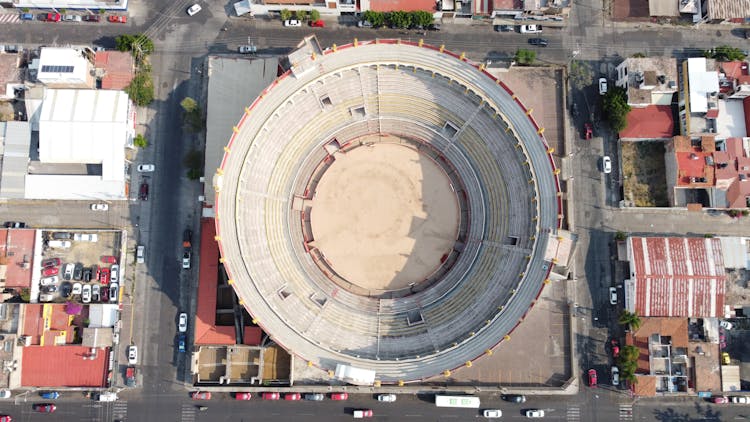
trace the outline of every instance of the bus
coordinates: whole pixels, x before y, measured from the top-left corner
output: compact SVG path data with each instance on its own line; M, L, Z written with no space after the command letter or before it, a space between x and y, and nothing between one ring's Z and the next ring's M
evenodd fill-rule
M444 407L467 408L480 408L480 398L473 396L457 396L439 395L435 395L435 403L437 407Z

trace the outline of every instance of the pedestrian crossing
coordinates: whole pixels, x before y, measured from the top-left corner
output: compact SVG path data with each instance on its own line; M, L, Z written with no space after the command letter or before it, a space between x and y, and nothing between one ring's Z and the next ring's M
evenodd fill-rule
M181 411L181 422L192 422L196 420L196 407L191 404L183 404Z
M632 407L634 407L630 404L620 404L619 407L619 419L622 421L632 421L633 419L633 412Z
M19 23L21 22L20 17L18 14L0 14L0 24L6 24Z
M576 422L580 421L581 414L580 413L580 408L576 406L569 406L567 407L566 416L566 420L569 422Z
M125 421L127 416L127 401L117 401L113 403L112 411L113 420L120 420Z

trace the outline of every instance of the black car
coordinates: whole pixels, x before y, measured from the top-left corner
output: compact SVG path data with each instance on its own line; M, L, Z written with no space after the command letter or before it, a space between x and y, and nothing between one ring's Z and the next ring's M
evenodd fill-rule
M52 238L56 240L67 240L72 239L72 237L71 233L67 232L55 232L53 233L52 234Z
M74 269L73 275L73 279L79 281L83 279L83 265L80 263L76 263Z
M440 31L441 27L440 24L430 24L427 29L431 31Z
M548 41L546 39L540 38L532 38L528 40L528 43L532 45L536 45L538 46L545 47L548 45Z
M8 221L3 225L7 228L24 228L26 227L26 223L24 222L20 222Z
M523 395L503 395L502 398L503 400L515 403L522 403L526 402L526 397Z
M92 269L87 267L83 269L83 280L84 282L88 282L91 281L92 277L92 273L93 273Z
M72 292L72 284L69 282L65 282L60 285L60 295L64 298L70 297L70 296Z
M495 24L494 29L496 32L511 32L513 29L513 27L509 25L496 25Z
M50 285L46 286L42 286L41 289L43 293L53 293L57 291L57 286L53 285Z
M142 182L140 186L139 196L140 200L146 201L148 200L149 190L149 186L147 182Z
M83 21L90 22L98 22L100 21L100 17L99 15L95 15L91 14L93 15L84 15L83 17Z

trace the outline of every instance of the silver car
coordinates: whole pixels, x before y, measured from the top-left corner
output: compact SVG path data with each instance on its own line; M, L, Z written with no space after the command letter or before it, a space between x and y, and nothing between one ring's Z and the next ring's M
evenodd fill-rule
M377 396L377 400L381 402L395 402L397 398L398 397L394 394L381 394Z
M85 303L89 303L91 302L92 294L92 286L87 284L82 287L82 302Z

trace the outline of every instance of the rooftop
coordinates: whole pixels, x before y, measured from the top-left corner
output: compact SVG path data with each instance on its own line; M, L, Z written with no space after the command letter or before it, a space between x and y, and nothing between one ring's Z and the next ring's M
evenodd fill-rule
M627 87L628 103L634 104L672 105L672 95L678 91L678 80L676 59L667 57L654 57L652 58L627 58L621 66L627 67Z
M750 0L708 0L707 3L708 20L720 20L743 19L750 16Z
M34 259L34 248L36 240L36 231L33 229L10 229L0 228L0 256L6 260L5 266L0 265L0 278L4 278L4 286L8 288L30 288L32 279L32 263ZM4 268L4 276L1 276Z
M378 12L401 11L418 11L420 10L432 12L436 11L436 2L433 0L370 0L370 10Z
M719 89L719 79L718 72L714 70L708 70L708 63L706 58L700 57L688 59L688 79L689 93L690 113L706 113L711 107L710 101L712 101Z
M674 133L674 120L672 107L668 105L648 105L650 106L639 108L632 108L627 117L627 125L625 129L619 133L620 138L626 139L630 138L637 139L668 139L672 137Z
M110 348L91 348L83 346L29 346L23 348L23 363L21 367L21 385L31 387L106 387Z
M674 151L677 164L677 175L676 186L681 187L709 187L714 186L715 180L715 170L712 157L715 150L714 138L709 136L704 136L697 145L688 137L677 136L673 138Z
M103 70L104 74L101 80L101 88L108 90L121 90L128 86L134 76L135 62L131 52L109 51L101 51L96 53L95 60L95 68Z

